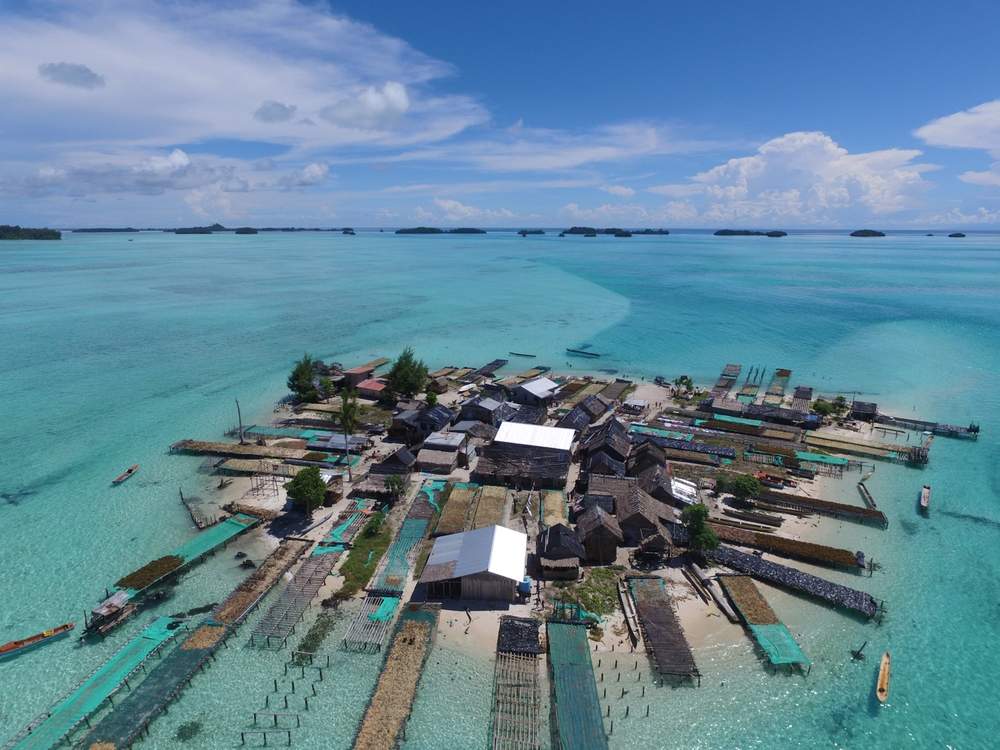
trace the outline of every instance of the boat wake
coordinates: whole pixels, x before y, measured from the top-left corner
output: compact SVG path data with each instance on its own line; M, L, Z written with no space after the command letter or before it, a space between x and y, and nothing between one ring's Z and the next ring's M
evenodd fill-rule
M940 510L938 515L944 515L950 517L955 518L990 527L1000 530L1000 521L984 517L968 514L944 510Z

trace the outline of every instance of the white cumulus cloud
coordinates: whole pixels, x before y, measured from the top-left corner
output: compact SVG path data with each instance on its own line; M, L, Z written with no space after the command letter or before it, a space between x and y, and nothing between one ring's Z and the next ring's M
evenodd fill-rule
M631 197L635 195L636 191L632 188L622 185L606 185L601 187L601 190L615 196L622 197Z

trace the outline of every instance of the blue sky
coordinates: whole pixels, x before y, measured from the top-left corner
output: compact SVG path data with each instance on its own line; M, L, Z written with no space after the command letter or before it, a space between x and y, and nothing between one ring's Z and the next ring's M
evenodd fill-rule
M0 221L61 226L224 224L559 226L573 224L684 227L761 227L996 228L1000 221L1000 54L995 39L1000 13L997 3L654 3L300 3L289 0L239 2L120 0L81 2L7 2L0 10L6 41L0 52Z

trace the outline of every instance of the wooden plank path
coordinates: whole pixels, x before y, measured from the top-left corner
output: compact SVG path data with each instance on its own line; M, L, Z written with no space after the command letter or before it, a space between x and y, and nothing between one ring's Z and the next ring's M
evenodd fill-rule
M285 539L248 578L238 585L224 602L174 649L160 660L145 679L95 725L79 744L86 748L124 748L134 743L147 728L181 693L197 672L205 667L216 651L312 542Z
M316 597L340 556L338 552L332 552L309 557L304 561L278 599L256 625L250 636L250 646L275 650L285 647L288 637L302 618L305 611Z
M724 525L710 521L709 524L720 540L738 545L752 547L783 556L823 565L829 565L854 570L863 569L863 556L844 549L792 539L787 537Z
M663 579L658 577L630 577L625 580L633 599L644 642L657 672L662 676L685 678L697 678L700 684L700 673L675 611L672 599L666 589Z
M540 739L542 698L540 685L538 655L542 650L539 640L539 622L533 619L504 616L500 620L494 676L492 718L492 750L539 750L541 743Z
M876 509L818 499L806 496L776 491L764 488L758 499L775 506L786 506L828 516L842 518L849 520L876 524L883 527L888 527L888 520L884 513Z
M261 446L253 444L241 445L237 443L214 441L203 441L191 439L184 439L173 444L170 448L172 452L202 455L215 455L234 458L262 458L303 459L310 451L304 449L290 448L278 446Z

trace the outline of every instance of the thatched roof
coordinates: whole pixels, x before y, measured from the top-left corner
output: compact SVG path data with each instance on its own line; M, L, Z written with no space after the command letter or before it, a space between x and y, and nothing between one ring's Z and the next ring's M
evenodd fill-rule
M624 539L622 531L616 519L597 505L588 510L578 518L576 529L577 536L580 541L584 541L595 532L602 530L609 532L621 543Z

